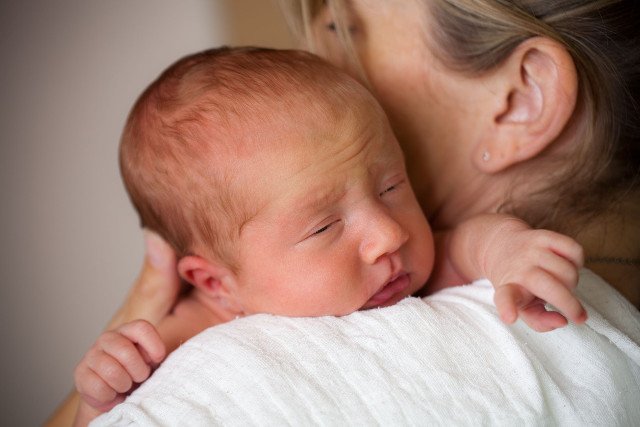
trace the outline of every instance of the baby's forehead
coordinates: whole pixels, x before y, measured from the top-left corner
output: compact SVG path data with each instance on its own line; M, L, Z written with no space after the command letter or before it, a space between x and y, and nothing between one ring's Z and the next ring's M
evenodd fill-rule
M382 159L391 160L402 155L385 118L380 116L375 106L355 108L351 106L335 110L334 114L314 114L318 111L299 111L294 115L287 113L276 114L268 123L254 124L242 127L239 132L243 134L236 150L230 153L240 174L263 173L277 170L293 172L314 169L317 173L330 175L336 171L336 165L343 163L375 169L374 164Z
M230 175L234 177L233 186L246 204L247 220L241 224L267 225L280 224L286 216L285 221L309 215L335 203L358 182L368 182L371 186L391 169L403 170L402 154L384 120L378 120L370 115L363 115L357 109L351 117L345 116L329 126L319 126L317 121L310 124L295 122L298 129L288 126L288 132L264 133L266 141L262 144L255 144L246 156L237 155L234 159Z
M345 132L350 134L361 128L383 121L383 114L375 103L361 97L354 96L350 102L298 94L291 94L276 99L244 102L240 108L225 109L203 120L201 125L205 132L211 136L210 141L220 143L211 145L212 150L224 150L241 158L266 151L292 148L303 148L308 144L330 144L336 133Z

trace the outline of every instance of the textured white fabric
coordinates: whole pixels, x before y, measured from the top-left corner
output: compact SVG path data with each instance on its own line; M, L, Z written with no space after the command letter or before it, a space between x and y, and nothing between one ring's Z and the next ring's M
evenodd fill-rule
M446 290L424 299L408 298L393 307L359 312L340 318L333 317L292 319L265 315L249 317L203 331L172 354L148 381L119 406L95 420L92 425L242 426L249 425L598 425L640 425L640 313L593 273L583 270L578 291L590 314L586 325L566 327L550 333L536 333L520 322L508 327L500 322L492 302L493 290L487 280Z

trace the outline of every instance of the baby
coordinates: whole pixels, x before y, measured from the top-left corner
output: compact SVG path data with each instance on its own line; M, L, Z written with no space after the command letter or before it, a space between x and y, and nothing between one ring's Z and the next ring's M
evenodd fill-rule
M581 324L587 314L572 293L582 261L582 248L570 238L548 231L534 230L515 218L497 214L475 217L453 230L433 235L408 181L403 155L381 107L370 93L354 79L309 53L250 48L220 48L185 57L166 70L138 99L128 119L121 142L121 168L125 184L144 226L161 234L177 251L179 275L193 286L191 294L175 308L170 324L159 331L141 320L104 334L76 367L76 386L83 398L77 421L81 425L123 399L136 383L143 382L167 353L160 335L171 334L187 338L207 327L257 312L288 316L342 316L358 310L389 306L411 295L423 295L448 286L463 284L486 276L496 287L495 301L502 319L509 324L520 315L533 328L546 331L566 324L566 318ZM554 305L564 314L544 310L544 300Z

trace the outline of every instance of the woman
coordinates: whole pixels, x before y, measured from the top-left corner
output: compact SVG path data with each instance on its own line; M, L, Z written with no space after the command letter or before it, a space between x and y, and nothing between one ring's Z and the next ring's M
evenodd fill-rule
M574 236L585 248L587 267L601 276L635 305L640 307L640 233L637 177L639 173L640 146L637 110L640 103L640 34L636 25L640 8L631 1L540 1L454 0L408 1L386 0L285 1L292 26L313 50L366 82L381 102L405 151L412 180L417 196L435 228L445 229L476 213L500 211L514 213L536 227L553 229ZM147 256L143 270L124 306L110 324L111 328L138 317L157 323L169 313L179 291L174 255L159 238L147 233ZM75 411L73 398L52 419L53 424L71 420ZM167 338L170 351L178 345L180 336Z
M286 2L291 22L313 50L367 82L382 103L405 150L412 181L418 197L435 228L447 228L472 215L483 212L507 211L524 219L535 227L553 229L575 237L585 247L586 267L601 275L635 305L640 306L639 190L636 183L640 170L640 134L636 119L640 102L640 35L636 23L639 6L633 1L485 1L445 0L400 2L396 1L336 0Z

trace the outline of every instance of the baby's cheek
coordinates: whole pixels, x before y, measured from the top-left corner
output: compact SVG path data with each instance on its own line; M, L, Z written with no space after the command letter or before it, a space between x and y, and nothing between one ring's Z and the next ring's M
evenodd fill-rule
M433 270L435 258L435 249L432 235L429 229L428 232L422 234L423 238L416 241L417 249L413 252L415 253L413 263L414 268L415 266L415 273L416 285L419 289L426 284Z

